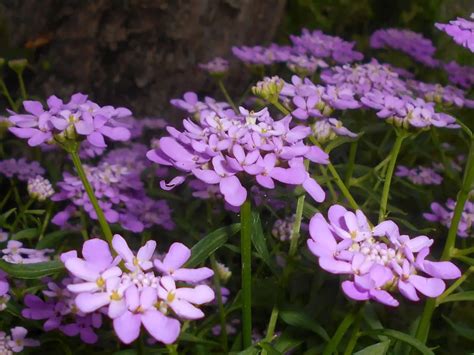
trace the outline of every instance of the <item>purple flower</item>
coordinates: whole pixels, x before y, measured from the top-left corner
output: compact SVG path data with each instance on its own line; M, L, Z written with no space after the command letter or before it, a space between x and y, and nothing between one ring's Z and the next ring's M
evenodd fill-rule
M214 75L221 76L228 72L229 66L229 62L226 60L220 57L216 57L207 63L203 64L199 64L199 68L204 70L208 72L209 74Z
M393 221L385 221L374 227L370 225L364 214L359 209L354 213L338 205L333 205L328 212L329 224L322 214L318 213L310 220L310 233L311 237L307 242L310 251L317 257L321 268L331 273L347 275L349 279L342 283L342 289L347 296L355 300L367 300L371 299L389 306L398 306L399 302L392 296L393 285L397 283L400 293L409 299L415 301L419 300L417 292L421 293L428 297L437 297L444 291L445 287L444 279L455 279L461 276L460 270L450 262L435 262L426 260L432 240L425 236L420 236L413 238L399 234L398 226Z
M20 138L28 139L29 146L36 146L46 143L52 143L56 140L60 142L66 139L76 139L76 135L83 136L92 145L100 148L106 146L104 136L116 141L127 141L130 137L130 131L119 124L116 119L132 115L130 111L126 108L107 106L102 107L87 99L86 95L78 93L72 96L69 102L65 104L62 100L53 95L47 99L48 110L44 109L43 105L37 101L24 101L23 105L28 114L18 114L12 113L9 119L13 126L9 130Z
M468 49L472 52L474 52L474 21L458 17L456 20L451 20L448 24L444 24L438 23L434 25L439 29L443 31L453 38L456 43ZM471 16L471 19L474 19L474 12Z
M98 336L93 329L100 329L102 325L102 318L100 314L96 313L84 316L79 316L75 317L75 322L64 325L61 325L59 328L65 335L70 336L75 336L79 335L82 341L87 344L95 344L98 340Z
M408 178L413 184L420 185L440 185L443 179L441 175L440 175L432 168L420 166L410 169L405 166L399 165L395 173L396 176Z
M388 29L383 29L375 31L370 38L370 46L373 48L390 48L401 51L421 63L430 67L437 67L438 61L432 57L436 50L431 40L427 39L420 34L410 30L390 28Z
M25 158L17 159L9 159L0 161L0 173L8 178L16 178L22 181L27 181L39 175L44 175L45 171L40 165L37 161L28 162Z
M463 66L454 61L450 62L442 66L448 75L448 78L450 82L461 87L465 89L469 89L474 86L474 67L470 66Z
M11 336L6 336L5 332L0 332L0 338L1 342L5 342L6 348L11 351L17 353L22 352L25 347L35 347L40 345L40 342L26 337L28 333L27 329L23 327L18 326L10 329Z
M423 217L429 221L434 222L438 222L448 228L450 227L454 212L456 202L452 199L449 199L444 205L434 202L431 205L431 213L423 213ZM467 201L464 207L458 227L457 235L463 238L469 237L474 235L474 228L473 230L474 222L474 202L470 201Z

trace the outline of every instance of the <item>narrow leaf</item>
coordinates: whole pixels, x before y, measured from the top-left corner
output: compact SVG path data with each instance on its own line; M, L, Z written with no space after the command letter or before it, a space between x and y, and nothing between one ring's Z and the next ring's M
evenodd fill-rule
M384 355L386 354L388 350L390 345L390 341L386 341L371 345L353 354L356 355Z
M38 236L39 234L39 232L37 228L28 228L30 229L25 229L18 232L14 234L11 238L11 239L16 240L20 240L25 239L29 240L34 238Z
M440 304L443 303L451 302L468 301L474 301L474 291L463 291L465 292L461 292L449 295L443 299L441 300Z
M223 227L216 230L206 236L197 243L191 248L191 257L188 261L185 266L189 268L195 267L207 259L209 256L226 243L228 238L236 233L240 230L240 223L236 223L229 226Z
M421 353L425 355L434 355L434 352L424 345L424 344L414 337L405 333L391 329L378 329L376 330L372 330L364 332L365 335L384 335L389 337L406 343L416 349Z
M447 317L446 316L442 315L443 319L450 325L457 334L463 337L472 341L474 341L474 329L458 324L457 324L452 321Z
M10 277L24 279L36 279L54 274L60 272L64 270L64 264L60 261L54 261L44 262L32 264L14 264L10 263L0 260L0 269L6 272Z
M283 321L289 325L296 327L303 328L311 331L318 335L327 342L331 339L325 329L321 326L313 319L308 315L302 311L284 310L279 312L280 317Z
M265 236L262 227L259 213L256 211L252 211L252 242L257 253L272 271L276 273L276 270L274 262L270 255L267 245L266 237Z

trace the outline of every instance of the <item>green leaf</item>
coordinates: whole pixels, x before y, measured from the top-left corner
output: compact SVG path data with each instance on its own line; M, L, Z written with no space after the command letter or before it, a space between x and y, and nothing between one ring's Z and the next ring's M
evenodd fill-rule
M425 355L435 355L435 353L427 347L424 344L414 337L405 333L391 329L379 329L373 330L363 332L364 335L384 335L396 340L398 340L408 344L419 351L421 353Z
M474 329L458 324L457 324L452 321L447 317L446 316L442 315L443 319L450 325L457 334L463 337L472 341L474 341Z
M252 211L252 242L258 254L271 270L275 273L277 272L274 261L271 257L267 246L267 242L262 227L259 213L256 211Z
M252 346L248 348L243 350L236 354L239 355L257 355L261 352L260 351L257 347L253 346Z
M449 295L441 300L440 304L443 303L451 302L468 301L474 301L474 291L463 291L465 292L461 292Z
M66 236L68 235L72 237L73 236L77 235L77 233L72 231L64 230L60 230L45 235L43 239L42 239L38 242L36 247L37 249L41 249L50 248L58 246L60 241Z
M14 234L11 238L11 239L16 240L20 240L25 239L29 240L35 238L39 235L39 232L37 228L28 228L30 229L25 229L18 232Z
M372 345L371 345L353 354L356 355L384 355L386 354L388 350L390 345L390 340L382 342Z
M180 341L196 343L204 344L214 346L219 346L219 343L214 341L209 340L200 338L200 337L187 333L182 333L179 338Z
M36 279L54 274L60 272L64 270L64 264L60 261L54 261L44 262L32 264L14 264L10 263L0 260L0 269L6 272L10 277L24 279Z
M305 201L303 209L303 214L307 219L311 219L318 211L318 209L306 201Z
M36 215L42 215L46 212L45 211L44 209L39 210L41 209L37 209L35 210L27 210L24 212L25 214Z
M264 350L266 351L268 355L282 355L282 353L274 348L270 343L266 342L260 342L258 345Z
M240 223L236 223L229 226L223 227L216 230L206 236L197 243L191 248L191 257L188 261L185 266L189 268L195 267L205 261L209 256L226 243L228 238L236 233L240 230Z
M136 355L138 354L136 350L134 349L124 349L126 350L121 350L113 353L113 355Z
M0 216L0 224L2 224L3 225L6 221L10 215L16 211L16 208L13 208L9 210L1 215Z
M289 325L296 327L303 328L311 331L318 335L327 342L331 339L325 329L318 324L315 320L302 311L288 310L282 310L279 315L282 320Z

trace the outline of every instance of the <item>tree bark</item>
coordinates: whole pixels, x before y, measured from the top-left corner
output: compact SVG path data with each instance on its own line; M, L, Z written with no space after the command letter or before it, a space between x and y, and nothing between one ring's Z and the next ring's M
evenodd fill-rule
M39 35L51 33L51 41L36 52L39 63L46 60L51 64L49 71L40 70L33 76L31 84L35 92L45 96L53 94L64 97L78 91L87 93L98 102L129 107L137 115L166 115L170 109L169 100L191 90L212 92L216 91L210 80L197 67L198 63L207 61L216 56L231 58L231 46L236 45L251 45L268 43L274 35L283 14L285 0L99 0L90 1L70 0L44 0L38 1L4 0L0 5L0 14L6 22L13 45L19 47ZM242 86L242 67L236 64L230 80L234 87Z

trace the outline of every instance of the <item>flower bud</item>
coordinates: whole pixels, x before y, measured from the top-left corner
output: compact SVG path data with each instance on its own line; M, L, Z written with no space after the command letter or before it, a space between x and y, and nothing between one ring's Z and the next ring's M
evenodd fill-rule
M252 89L252 93L257 96L261 98L270 102L274 102L277 101L284 84L283 80L277 76L272 77L266 77L261 81L257 82L257 83Z
M28 64L28 63L27 59L14 59L16 60L12 60L8 61L8 66L14 71L18 74L21 74L24 70Z
M27 189L30 197L39 201L44 201L53 195L54 191L50 182L46 179L39 175L34 178L28 180L28 184Z

